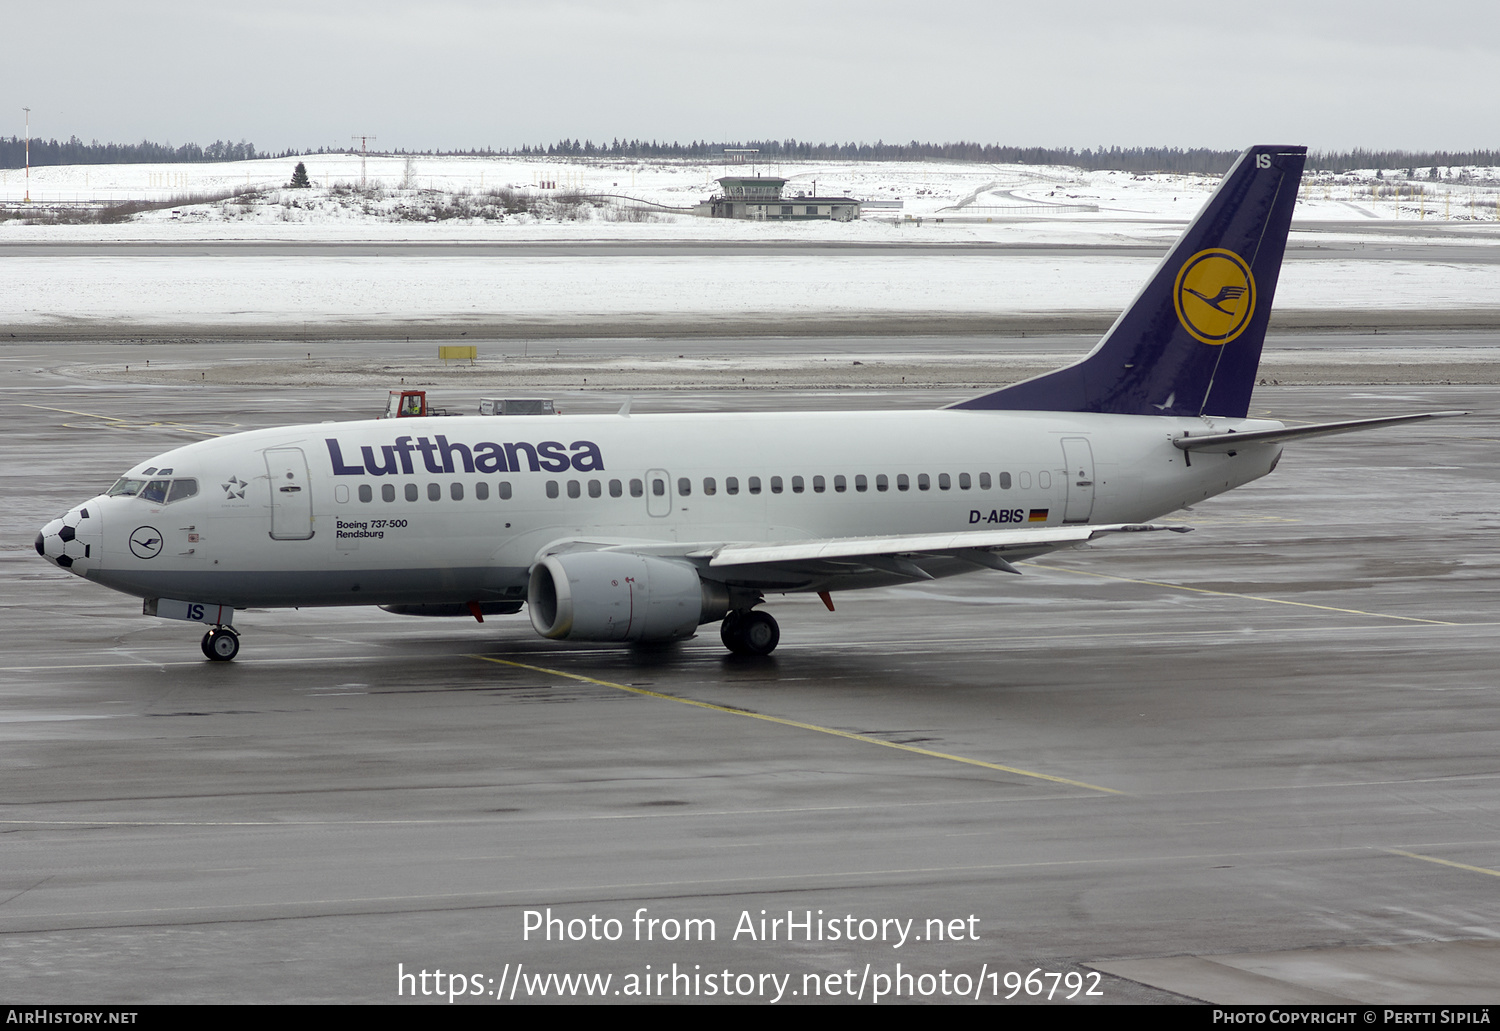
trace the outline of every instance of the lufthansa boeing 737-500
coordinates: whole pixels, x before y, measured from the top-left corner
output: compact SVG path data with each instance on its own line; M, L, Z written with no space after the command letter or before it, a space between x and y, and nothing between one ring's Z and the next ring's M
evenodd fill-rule
M377 605L397 614L452 616L528 611L535 632L556 640L649 643L683 639L715 621L731 652L768 655L780 640L777 622L758 607L768 593L831 592L912 582L980 570L1016 571L1013 563L1110 534L1159 529L1148 521L1267 475L1289 440L1459 413L1434 413L1296 427L1246 417L1307 150L1301 146L1255 146L1242 154L1139 294L1090 353L1072 365L938 410L743 414L634 414L425 418L320 424L251 431L185 445L141 462L109 489L47 524L35 539L38 554L80 576L143 599L145 614L208 624L201 648L210 660L232 660L240 647L233 612L250 607Z

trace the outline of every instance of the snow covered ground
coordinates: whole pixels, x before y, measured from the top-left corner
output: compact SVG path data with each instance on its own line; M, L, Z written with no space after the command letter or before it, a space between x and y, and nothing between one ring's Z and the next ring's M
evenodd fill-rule
M793 255L515 257L450 256L277 258L101 257L0 258L0 306L9 325L97 330L114 335L123 324L179 324L210 328L244 324L303 328L318 324L418 323L437 320L478 325L514 320L525 323L698 316L710 330L714 321L739 317L798 318L1003 313L1116 312L1128 303L1156 263L1150 258L983 256L899 252L895 254ZM1341 308L1380 310L1500 308L1500 264L1433 264L1332 260L1288 263L1276 301L1278 310L1317 310L1336 297Z
M226 163L64 166L36 166L27 180L20 169L0 170L0 204L14 207L28 194L38 206L140 201L165 202L194 195L259 190L260 196L244 202L194 206L136 217L139 223L342 224L388 223L401 217L390 200L424 194L478 194L502 188L548 194L571 191L624 196L671 207L692 207L714 194L718 176L756 173L788 178L787 197L803 193L902 203L899 214L925 218L977 216L1008 220L1035 213L1036 205L1098 205L1098 212L1068 212L1067 222L1189 219L1217 182L1218 176L1081 171L1076 168L941 162L785 163L752 166L668 161L486 157L371 156L332 154ZM1427 168L1408 181L1405 170L1366 170L1351 174L1311 173L1304 182L1296 211L1299 220L1440 218L1495 221L1500 200L1500 168L1440 168L1435 181ZM381 191L377 199L334 200L335 188L361 185ZM314 189L303 191L284 190L299 159L306 164ZM707 220L668 218L709 233L722 228ZM866 218L893 218L898 212L869 210ZM533 219L513 216L502 221L510 228ZM787 223L758 228L786 230ZM6 235L22 227L4 225Z
M861 223L760 223L658 213L633 222L611 206L575 209L572 220L521 212L496 219L410 220L418 207L504 188L546 198L565 190L626 196L678 208L709 197L717 176L751 169L677 162L370 157L363 191L359 156L304 157L314 188L286 190L296 158L220 164L46 167L34 169L28 187L17 169L0 173L0 200L12 214L28 188L35 206L149 200L250 189L253 195L145 212L117 225L27 225L19 218L0 219L0 244L132 241L781 241L931 244L989 242L1034 245L1169 244L1213 188L1218 178L948 163L772 164L754 170L789 178L788 191L900 201L902 209L872 209ZM11 326L117 333L136 327L253 325L276 329L338 324L639 319L721 319L1119 311L1156 263L1151 257L1059 252L1048 256L911 247L890 250L742 252L680 257L660 252L576 256L504 256L464 253L341 256L218 252L211 256L118 256L9 249L0 258L0 320ZM1495 169L1438 170L1446 179L1391 183L1391 173L1308 177L1298 201L1295 242L1393 248L1416 260L1369 261L1338 257L1287 261L1276 303L1278 310L1362 309L1368 311L1500 310L1500 262L1488 260L1500 239L1500 176ZM1421 259L1421 243L1442 242L1441 262ZM1036 204L1066 205L1069 210L1037 214Z

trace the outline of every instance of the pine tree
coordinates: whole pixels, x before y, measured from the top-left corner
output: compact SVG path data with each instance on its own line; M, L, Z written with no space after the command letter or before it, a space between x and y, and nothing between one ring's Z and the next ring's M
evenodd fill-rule
M311 185L305 164L299 161L296 166L290 184L290 188L309 188Z

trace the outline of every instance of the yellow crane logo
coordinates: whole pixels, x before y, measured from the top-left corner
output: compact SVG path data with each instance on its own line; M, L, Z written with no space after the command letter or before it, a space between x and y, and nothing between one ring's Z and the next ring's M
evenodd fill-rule
M1247 326L1255 309L1256 295L1254 278L1247 263L1237 254L1226 249L1214 248L1198 252L1185 262L1177 276L1174 292L1174 302L1179 320L1188 333L1205 344L1221 345L1235 339Z

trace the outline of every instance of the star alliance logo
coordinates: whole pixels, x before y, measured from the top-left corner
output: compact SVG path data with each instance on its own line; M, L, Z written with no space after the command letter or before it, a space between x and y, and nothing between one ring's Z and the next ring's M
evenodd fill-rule
M1247 327L1255 308L1256 295L1254 278L1248 266L1238 254L1226 249L1216 248L1198 252L1185 262L1176 279L1174 301L1179 321L1189 334L1204 344L1221 345L1235 339Z
M235 499L244 499L245 490L248 485L246 481L239 480L237 477L232 475L228 482L221 484L222 489L226 491L226 500Z

